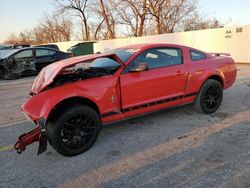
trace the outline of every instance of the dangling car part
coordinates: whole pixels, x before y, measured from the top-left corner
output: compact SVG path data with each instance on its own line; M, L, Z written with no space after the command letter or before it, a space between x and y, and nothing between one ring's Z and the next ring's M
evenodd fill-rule
M45 125L46 121L44 118L42 118L38 121L38 125L31 131L27 133L20 135L17 141L14 145L14 147L17 151L17 153L21 154L24 150L25 152L26 146L27 146L35 142L39 141L39 146L37 154L39 155L45 151L46 151L47 147L47 140L46 129Z
M220 106L223 96L223 90L229 88L234 83L236 76L236 67L232 58L219 53L210 54L185 46L169 44L143 44L124 47L114 50L112 54L97 54L84 56L80 56L60 61L52 64L44 68L35 79L30 92L31 96L22 106L22 109L28 118L38 125L42 117L44 121L43 125L44 129L37 128L32 132L20 137L15 147L19 151L23 151L27 145L39 140L42 146L47 140L52 147L61 154L67 156L73 156L84 152L93 146L97 139L102 125L107 124L143 114L171 107L190 103L194 103L196 109L200 112L207 114L214 113ZM40 154L45 147L41 147ZM44 130L43 138L41 131Z

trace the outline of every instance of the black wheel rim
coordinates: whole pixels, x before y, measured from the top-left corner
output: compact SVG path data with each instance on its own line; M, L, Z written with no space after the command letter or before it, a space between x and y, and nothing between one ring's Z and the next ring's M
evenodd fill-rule
M202 103L205 108L209 110L213 110L217 108L220 105L222 97L222 90L220 86L218 85L210 85L212 86L208 87L205 93L203 98Z
M68 119L63 126L61 130L61 142L63 146L69 149L74 150L80 149L84 147L90 143L96 132L97 128L94 120L92 116L88 114L76 114Z

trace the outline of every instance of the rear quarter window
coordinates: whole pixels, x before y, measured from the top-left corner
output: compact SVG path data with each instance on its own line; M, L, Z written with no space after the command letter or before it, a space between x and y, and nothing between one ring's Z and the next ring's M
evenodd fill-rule
M52 55L56 54L56 51L52 50L51 51L50 49L49 54Z
M49 56L50 55L50 51L45 49L37 49L36 52L36 57L40 57Z
M206 54L204 54L204 53L192 50L190 52L190 57L192 61L203 60L201 59L206 59Z

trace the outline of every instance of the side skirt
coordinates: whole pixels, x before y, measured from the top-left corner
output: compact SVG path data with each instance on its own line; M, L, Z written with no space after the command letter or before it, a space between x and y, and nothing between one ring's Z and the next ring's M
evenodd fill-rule
M170 110L180 108L184 106L186 106L192 104L193 104L193 102L189 102L184 104L174 106L168 107L161 109L148 112L147 112L133 116L126 117L122 119L115 121L108 122L101 124L104 126L112 125L118 123L129 120L129 119L138 118L136 117L141 117L152 114L166 110Z
M140 116L144 116L143 115L152 113L160 111L167 109L171 109L193 103L193 101L191 97L195 97L196 95L196 93L192 93L184 96L182 96L155 101L150 103L140 105L128 108L123 109L123 111L119 110L109 112L102 115L103 125L112 124L112 123L121 121ZM178 101L180 102L182 100L187 100L181 104L171 105L172 101L173 102ZM154 108L148 110L150 111L138 112L145 109L146 111L148 108ZM166 107L161 107L160 109L160 106L164 106L165 105ZM168 104L170 104L169 106L166 106ZM135 113L135 114L133 113L134 111ZM114 118L114 119L112 118L113 116Z

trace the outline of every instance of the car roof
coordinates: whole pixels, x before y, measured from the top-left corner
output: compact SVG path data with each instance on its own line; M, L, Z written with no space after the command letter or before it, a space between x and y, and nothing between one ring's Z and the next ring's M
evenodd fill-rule
M66 53L53 48L43 47L25 47L23 48L13 48L4 50L0 50L2 51L0 54L0 59L2 58L6 58L14 54L14 53L18 53L17 52L30 49L30 50L39 49L51 50L60 52L64 53Z
M45 49L49 50L47 49L52 50L59 51L57 49L48 47L37 47L33 46L35 47L28 47L31 49L44 49L47 50Z
M151 48L164 47L181 48L183 49L184 48L200 52L207 54L207 52L202 51L202 50L187 46L178 44L164 43L146 43L142 44L136 44L125 46L123 46L116 49L130 48L134 48L136 49L145 50Z
M16 52L20 51L18 50L20 49L15 49L11 48L9 49L1 50L0 53L0 59L7 58Z
M159 47L163 46L170 47L177 47L175 48L180 47L178 48L183 47L188 47L186 46L177 44L165 43L143 43L141 44L136 44L125 46L120 47L117 49L126 48L132 48L143 49L155 47Z
M24 47L22 48L10 48L13 50L17 50L18 51L28 49L46 49L59 51L57 49L48 47Z
M120 47L123 48L143 48L147 47L148 48L156 46L163 46L178 47L187 47L182 45L177 44L163 43L144 43L142 44L134 44L126 46Z

